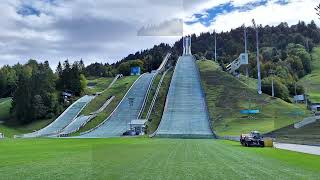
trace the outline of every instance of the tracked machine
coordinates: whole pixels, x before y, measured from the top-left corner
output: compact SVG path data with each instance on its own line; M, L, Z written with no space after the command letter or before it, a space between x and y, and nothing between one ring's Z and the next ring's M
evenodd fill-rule
M251 134L241 134L240 137L240 142L242 146L251 147L253 146L258 147L264 147L265 145L263 138L260 133L261 132L256 131L252 131L252 132L249 133Z

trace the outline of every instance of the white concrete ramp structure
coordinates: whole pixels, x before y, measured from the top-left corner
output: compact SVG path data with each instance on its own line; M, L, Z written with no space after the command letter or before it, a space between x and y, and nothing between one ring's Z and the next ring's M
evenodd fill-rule
M88 122L95 117L97 116L95 115L89 115L87 116L81 115L78 117L67 126L58 134L51 136L54 137L60 137L69 136L69 134L70 134L77 131Z
M73 121L74 121L79 114L83 109L94 97L95 96L90 96L86 95L79 99L67 108L57 119L47 126L35 132L27 134L19 135L14 136L16 137L25 138L29 138L45 136L50 136L55 135L59 133L67 126Z
M192 55L184 55L178 59L169 89L163 114L160 124L155 134L156 137L190 138L213 138L214 136L212 131L210 127L210 121L205 100L205 96L201 86L199 71L194 58Z
M154 76L154 73L145 73L138 78L132 86L113 112L111 114L105 121L95 128L81 134L78 138L98 138L117 137L121 136L129 127L128 123L132 120L138 118L141 112L143 105L145 101L148 89L152 80ZM134 98L132 105L130 107L129 98Z

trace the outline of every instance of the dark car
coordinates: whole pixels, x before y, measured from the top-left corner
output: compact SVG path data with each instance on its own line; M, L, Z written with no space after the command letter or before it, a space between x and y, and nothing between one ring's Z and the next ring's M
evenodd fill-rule
M124 131L123 136L135 136L140 134L134 130L129 130L125 132Z
M264 141L262 137L258 131L253 131L249 134L241 134L240 138L240 142L242 146L250 147L253 146L260 147L264 147Z

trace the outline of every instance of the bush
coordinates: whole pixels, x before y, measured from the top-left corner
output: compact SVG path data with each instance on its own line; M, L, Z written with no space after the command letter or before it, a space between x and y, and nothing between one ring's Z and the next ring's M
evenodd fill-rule
M291 101L289 97L289 91L287 87L282 83L278 77L275 77L274 80L274 87L275 97L281 98L282 99L288 102L292 102ZM272 79L271 77L267 77L262 80L262 91L267 94L270 95L272 95Z

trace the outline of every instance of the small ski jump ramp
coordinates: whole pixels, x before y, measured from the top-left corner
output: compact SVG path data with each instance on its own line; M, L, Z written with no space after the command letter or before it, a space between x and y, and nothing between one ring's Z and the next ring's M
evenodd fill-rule
M94 97L95 96L90 96L86 95L79 99L67 108L57 119L47 126L35 132L27 134L19 135L15 136L17 137L26 138L31 138L45 136L50 136L58 134L61 131L73 121L74 121L79 114L85 107Z
M167 97L165 106L162 118L159 126L156 132L155 136L158 137L189 138L213 138L214 136L212 132L210 127L209 116L205 100L205 96L202 89L200 79L199 72L196 65L195 60L192 55L184 55L179 58L174 72Z

